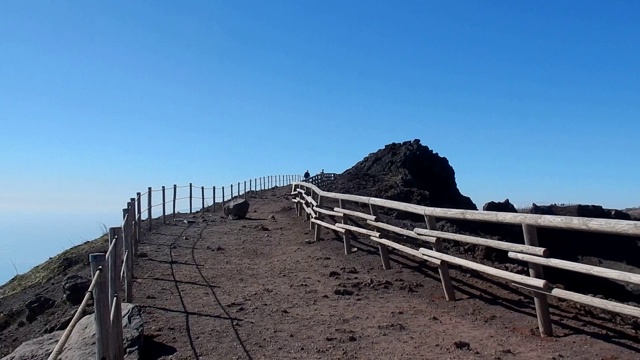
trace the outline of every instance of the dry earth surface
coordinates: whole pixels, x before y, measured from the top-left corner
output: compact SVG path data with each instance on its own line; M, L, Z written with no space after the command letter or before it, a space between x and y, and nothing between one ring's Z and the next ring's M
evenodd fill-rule
M308 222L296 216L287 187L262 192L249 198L251 205L249 219L231 220L221 217L220 211L179 215L166 226L156 219L151 233L145 232L140 246L141 256L135 267L134 301L143 307L146 338L146 358L151 359L635 359L639 357L640 341L637 330L611 315L556 300L551 300L555 337L540 338L531 295L507 284L454 266L451 273L457 293L457 301L445 301L436 268L392 251L392 270L383 270L376 246L365 240L352 242L357 252L344 256L342 243L328 231L323 231L321 240L314 243Z

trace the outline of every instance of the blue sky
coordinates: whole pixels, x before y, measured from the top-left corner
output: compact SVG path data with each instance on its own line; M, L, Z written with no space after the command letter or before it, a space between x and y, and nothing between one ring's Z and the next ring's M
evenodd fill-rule
M632 1L205 1L15 2L0 3L0 158L3 168L0 178L0 283L14 275L12 260L21 272L77 242L99 235L100 223L116 226L125 200L148 186L194 183L219 186L263 175L320 171L341 172L386 144L418 138L441 155L446 156L455 169L460 190L480 206L486 201L510 198L516 205L556 202L591 203L620 208L640 205L636 187L640 180L636 145L640 131L640 2Z

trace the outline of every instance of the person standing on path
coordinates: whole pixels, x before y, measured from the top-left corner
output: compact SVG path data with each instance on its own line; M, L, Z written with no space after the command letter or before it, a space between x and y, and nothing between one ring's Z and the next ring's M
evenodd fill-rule
M304 179L307 180L310 176L309 172L310 171L306 170L303 176L304 176Z

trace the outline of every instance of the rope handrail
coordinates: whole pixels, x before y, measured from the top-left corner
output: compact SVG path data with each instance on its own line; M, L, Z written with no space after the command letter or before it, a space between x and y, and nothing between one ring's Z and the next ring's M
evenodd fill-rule
M118 237L116 237L115 236L114 241L112 241L105 256L106 260L107 258L108 260L111 255L112 250L114 249L116 244L118 240Z
M88 289L84 297L82 302L76 312L72 320L56 345L53 351L49 356L48 360L57 360L61 353L75 327L80 320L81 316L85 309L96 285L98 279L102 272L102 266L96 272Z

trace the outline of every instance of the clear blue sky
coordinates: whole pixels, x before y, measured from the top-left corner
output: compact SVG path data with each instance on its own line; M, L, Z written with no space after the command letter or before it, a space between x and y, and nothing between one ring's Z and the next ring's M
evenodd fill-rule
M136 1L79 2L5 1L0 6L0 134L2 173L0 177L0 283L13 275L11 260L23 271L65 248L97 235L100 222L116 226L125 201L138 190L172 184L222 185L262 175L316 171L341 172L385 144L417 138L448 159L456 171L459 188L480 206L487 201L509 198L517 205L554 202L593 203L616 208L639 206L638 136L640 132L640 1L505 1Z

